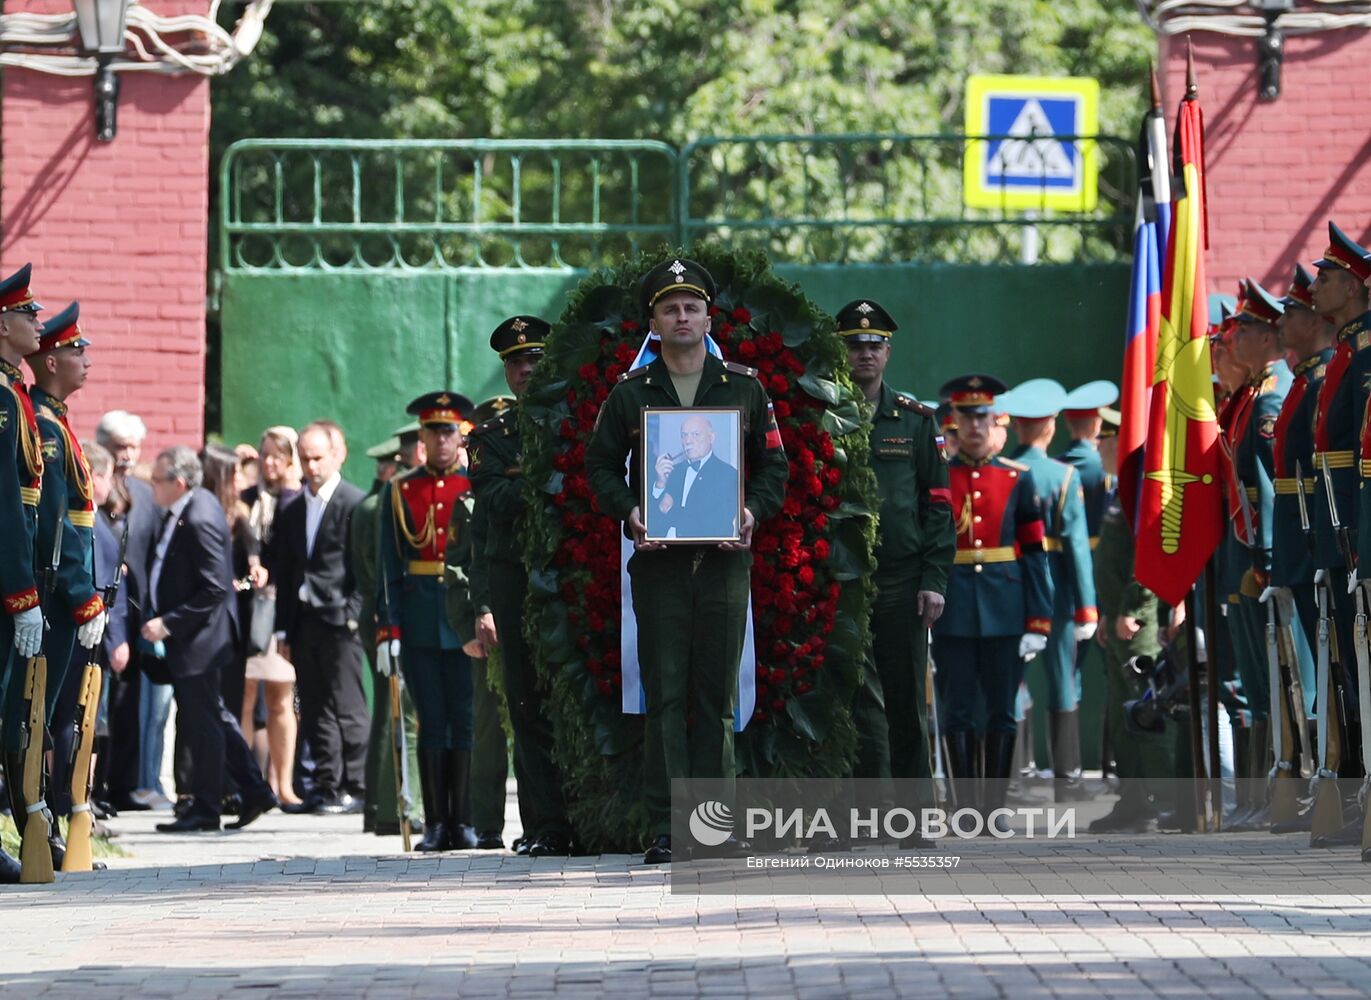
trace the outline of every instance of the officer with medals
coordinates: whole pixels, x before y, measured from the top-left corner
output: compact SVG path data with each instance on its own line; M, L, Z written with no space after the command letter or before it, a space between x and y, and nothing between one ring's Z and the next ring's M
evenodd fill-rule
M1334 332L1326 320L1315 311L1311 291L1313 276L1298 263L1283 302L1284 311L1276 323L1285 352L1300 359L1293 370L1293 379L1276 422L1272 453L1275 472L1271 543L1271 569L1269 586L1262 596L1268 621L1290 638L1283 646L1294 655L1297 675L1282 681L1282 690L1273 692L1273 726L1280 721L1274 717L1277 696L1284 698L1292 717L1302 712L1306 721L1314 718L1316 683L1312 650L1316 644L1317 610L1314 598L1314 563L1311 552L1312 504L1316 494L1313 432L1315 407L1326 368L1332 356ZM1312 764L1313 746L1288 747L1287 760L1298 776L1302 764ZM1273 832L1308 831L1311 816L1307 813L1293 820L1273 825ZM1294 734L1301 740L1310 734L1308 728ZM1297 693L1302 704L1296 706L1293 700ZM1298 690L1289 682L1299 679Z
M378 573L380 501L385 485L399 473L423 464L423 448L420 442L418 421L397 429L387 440L368 448L365 454L376 462L375 477L371 489L354 511L350 523L350 560L354 583L362 601L359 619L363 635L374 635ZM363 643L373 675L373 702L365 771L363 830L381 836L395 836L400 834L399 794L395 784L389 683L376 675L375 650L369 643ZM408 688L402 688L402 719L406 730L409 773L417 775L417 718ZM409 821L414 832L423 830L416 803L406 803L414 809Z
M950 380L939 392L955 408L960 450L949 466L957 550L949 579L945 612L934 626L934 655L939 666L937 677L958 808L998 809L1004 802L1016 737L1015 702L1026 660L1044 650L1052 627L1051 587L1045 552L1042 504L1028 466L992 454L993 402L1006 387L993 376L972 374ZM984 742L977 738L977 712L983 703L985 718ZM986 782L982 796L976 779L983 772Z
M43 461L43 483L38 515L38 553L50 553L60 543L60 560L45 615L49 625L42 647L47 661L45 719L51 719L76 644L93 651L104 633L104 604L94 585L93 543L95 517L90 468L67 419L66 399L84 384L90 365L84 349L89 345L78 324L79 304L73 303L44 324L37 351L26 357L36 381L31 393L40 432ZM18 742L25 706L19 686L10 685L5 702L5 747L7 772L18 773L22 768L22 748ZM49 836L54 867L60 869L66 846L54 823ZM21 816L26 807L20 783L10 782L8 787L14 815Z
M450 537L447 573L449 621L464 641L472 663L473 683L474 741L472 767L472 814L478 840L477 847L483 850L502 850L511 746L504 720L507 715L503 686L492 685L490 650L476 635L477 616L471 597L471 575L474 562L473 542L463 549ZM471 415L473 429L512 409L516 399L511 396L495 396L478 404ZM534 838L526 827L513 846L517 854L527 854ZM525 788L520 783L517 789L522 814Z
M1084 384L1067 393L1062 413L1072 438L1072 443L1054 458L1073 467L1084 496L1086 524L1091 551L1097 546L1108 493L1112 488L1112 476L1105 472L1097 446L1103 427L1101 409L1112 405L1118 398L1118 387L1105 379Z
M1240 780L1239 811L1231 820L1230 829L1254 828L1265 823L1262 789L1269 769L1271 691L1265 641L1265 613L1257 602L1269 583L1271 560L1275 491L1274 443L1276 422L1294 376L1285 361L1276 325L1285 307L1253 279L1246 281L1231 340L1237 362L1248 370L1252 394L1245 418L1231 429L1235 490L1240 491L1240 515L1234 526L1248 554L1240 583L1238 608L1242 627L1246 630L1251 655L1237 661L1250 715L1246 747L1235 741L1236 773Z
M1046 649L1037 661L1045 667L1049 698L1049 739L1054 777L1054 799L1059 802L1086 800L1091 796L1082 778L1079 717L1080 682L1076 667L1077 644L1092 639L1098 622L1092 562L1083 489L1073 466L1048 457L1047 450L1056 432L1056 418L1068 398L1064 388L1051 379L1034 379L1016 386L998 404L1011 416L1018 445L1011 457L1029 468L1042 505L1045 533L1043 542L1052 582L1053 605L1052 626Z
M1330 709L1342 705L1345 712L1340 772L1343 777L1355 777L1362 765L1349 741L1355 740L1356 692L1352 629L1355 606L1345 590L1348 558L1342 549L1340 534L1355 554L1358 544L1358 447L1371 379L1371 315L1365 282L1371 275L1371 263L1366 250L1330 221L1328 247L1315 265L1317 273L1311 292L1315 308L1336 330L1336 346L1318 395L1315 419L1315 570L1324 587L1335 633L1335 654L1329 658L1344 667L1333 676L1344 675L1352 687L1330 700ZM1360 841L1360 819L1336 834L1316 831L1310 842L1315 846L1333 846ZM1320 709L1322 726L1339 726L1338 715ZM1341 531L1334 531L1327 486L1329 481Z
M755 526L780 511L789 468L770 403L754 369L714 358L704 344L711 322L709 308L716 295L714 280L702 265L679 257L652 268L641 283L641 308L661 342L661 357L624 375L603 404L585 460L590 484L603 513L622 522L636 549L628 565L638 629L638 655L646 696L644 792L653 842L645 854L645 863L670 862L670 782L672 778L723 778L725 797L736 774L733 747L736 692L750 597L751 542ZM715 544L648 542L642 505L644 490L639 418L644 407L739 407L742 420L745 482L738 541ZM717 852L734 854L747 846L732 836ZM625 464L629 458L629 482L625 483Z
M44 565L36 558L37 518L43 473L40 433L34 407L19 366L23 358L39 348L41 325L36 316L42 307L34 301L30 288L31 265L26 265L0 282L0 393L0 535L5 541L0 547L0 671L0 694L11 688L23 695L28 661L39 653L43 638L43 619L37 583ZM0 848L0 884L17 884L20 879L20 863ZM22 789L22 767L12 768L6 755L6 784L9 789ZM7 745L21 734L0 733ZM23 810L14 814L16 823L23 824Z
M947 464L941 451L934 409L890 387L882 378L892 352L891 339L898 326L886 310L870 299L852 301L836 313L839 335L845 339L853 379L871 404L870 454L881 500L874 581L877 591L871 615L872 656L883 699L884 725L868 726L858 717L858 731L888 729L889 774L898 782L912 785L913 800L897 803L915 812L933 804L926 687L929 630L941 615L955 547ZM880 706L862 704L858 709L880 711ZM904 846L914 846L912 835Z
M425 833L417 849L426 852L471 849L477 844L470 818L470 783L473 724L471 666L460 639L447 620L444 577L449 533L469 531L470 484L461 467L463 442L460 426L473 407L469 399L453 391L427 393L411 402L406 411L418 418L426 464L397 476L384 486L378 508L380 515L379 550L380 578L377 589L377 672L388 678L399 664L419 715L419 763L425 813Z
M475 499L472 532L471 594L476 616L476 638L489 649L499 649L503 682L514 738L514 764L522 819L529 856L565 856L571 853L572 832L562 791L562 774L553 756L553 734L534 660L523 631L529 571L523 557L523 530L530 495L521 468L522 445L515 407L508 407L475 428L471 443L471 473ZM507 384L516 398L522 395L543 352L551 326L533 315L506 318L491 334L490 346L501 360Z

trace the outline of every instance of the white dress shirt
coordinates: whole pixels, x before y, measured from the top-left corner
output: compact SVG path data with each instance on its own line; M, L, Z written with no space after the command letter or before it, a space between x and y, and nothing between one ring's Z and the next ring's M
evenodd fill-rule
M162 609L158 605L157 596L164 559L179 520L191 500L191 490L185 493L166 510L166 521L155 548L154 560L149 577L150 598L154 610L160 615Z
M341 481L341 473L334 473L319 489L317 495L307 487L302 498L305 505L306 558L311 555L322 519L328 504ZM299 597L302 602L308 603L307 588L303 581L298 592Z

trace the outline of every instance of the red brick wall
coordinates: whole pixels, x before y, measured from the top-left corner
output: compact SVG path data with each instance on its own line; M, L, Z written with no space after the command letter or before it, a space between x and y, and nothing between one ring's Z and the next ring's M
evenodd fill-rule
M203 437L208 182L209 82L202 76L122 72L117 134L112 144L95 143L91 77L69 78L6 67L0 101L0 265L6 275L29 260L34 264L33 289L50 312L78 298L94 364L87 386L71 400L76 432L90 435L104 410L122 408L138 413L150 428L144 454L174 442L199 446ZM163 15L206 12L206 0L144 0L146 6ZM71 9L69 0L5 0L5 11L57 12Z
M1316 260L1326 246L1329 218L1366 246L1371 240L1371 103L1366 94L1366 68L1371 65L1371 31L1345 30L1287 38L1281 96L1271 104L1257 101L1256 39L1193 33L1197 81L1206 124L1210 241L1208 268L1211 290L1234 295L1237 280L1250 274L1272 290L1283 291L1295 262ZM1185 89L1185 37L1163 39L1161 55L1165 108L1170 123Z

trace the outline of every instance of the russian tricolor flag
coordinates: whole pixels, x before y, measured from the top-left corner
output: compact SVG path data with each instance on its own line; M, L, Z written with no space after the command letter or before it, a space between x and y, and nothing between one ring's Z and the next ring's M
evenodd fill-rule
M1118 446L1118 494L1123 511L1135 531L1145 456L1157 340L1160 326L1162 265L1171 227L1170 179L1165 120L1155 76L1153 80L1153 105L1143 121L1139 139L1140 188L1135 219L1129 307L1123 361L1120 408L1121 418Z

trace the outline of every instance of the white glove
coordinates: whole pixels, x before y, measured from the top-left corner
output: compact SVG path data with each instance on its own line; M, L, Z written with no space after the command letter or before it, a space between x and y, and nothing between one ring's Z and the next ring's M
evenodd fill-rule
M394 674L400 653L400 642L396 639L391 639L380 643L377 647L377 672L382 676L388 678Z
M1360 581L1358 579L1357 574L1354 572L1349 574L1347 584L1347 590L1348 594L1354 594Z
M1021 659L1028 660L1044 650L1047 644L1047 637L1037 633L1025 633L1021 638L1018 652Z
M43 617L40 608L32 607L14 615L14 645L17 655L22 659L27 659L38 654L41 648L43 632Z
M102 611L101 613L78 627L76 638L77 642L83 649L92 650L100 643L106 627L108 612Z
M1268 585L1262 592L1259 598L1259 603L1266 604L1270 602L1273 597L1275 597L1279 589Z
M1093 638L1096 633L1098 626L1098 622L1088 622L1074 625L1075 633L1075 641L1079 643L1088 641Z

